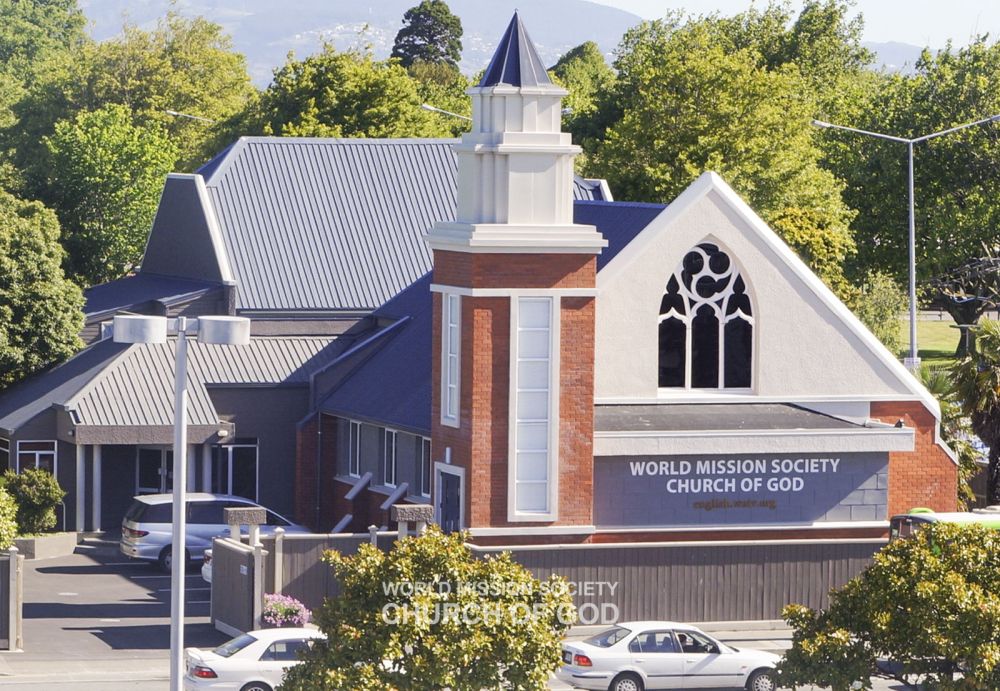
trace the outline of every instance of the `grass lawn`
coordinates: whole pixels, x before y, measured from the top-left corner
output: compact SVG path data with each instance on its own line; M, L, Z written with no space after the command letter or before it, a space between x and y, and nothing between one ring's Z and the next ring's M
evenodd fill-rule
M917 319L917 340L919 356L924 364L935 366L949 365L954 360L954 353L960 337L960 331L952 326L955 322L946 314L943 320L933 320ZM908 354L909 334L909 324L907 320L901 320L900 325L902 342L904 346L901 358Z

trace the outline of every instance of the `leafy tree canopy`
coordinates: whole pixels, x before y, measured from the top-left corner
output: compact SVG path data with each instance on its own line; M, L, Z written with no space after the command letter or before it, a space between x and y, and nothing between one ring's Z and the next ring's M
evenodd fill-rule
M38 203L23 201L6 192L0 191L0 390L31 373L69 357L81 346L78 334L83 325L82 305L83 299L80 289L64 277L62 268L63 250L59 244L60 228L55 214Z
M420 4L407 10L403 19L403 26L396 35L391 57L398 58L404 67L409 67L413 62L444 63L456 67L461 58L462 44L461 39L463 31L460 19L452 13L444 0L423 0Z
M622 199L670 202L700 174L710 169L722 174L827 283L844 296L849 292L841 266L856 251L849 226L853 213L841 200L842 185L831 173L819 167L820 152L809 124L815 109L797 66L787 63L775 69L762 68L760 53L754 48L728 49L719 39L721 26L714 18L685 22L676 15L631 29L623 39L615 65L619 75L610 97L620 110L622 116L608 127L603 141L596 146L587 173L606 178Z
M446 535L433 526L422 536L398 541L388 554L366 543L353 558L333 552L326 555L342 588L339 596L326 600L315 621L328 637L305 654L305 662L290 669L282 686L287 691L332 691L336 689L400 689L426 691L448 688L458 691L509 688L543 691L552 672L560 665L561 637L576 616L565 582L556 577L542 584L507 554L481 559L473 555L459 534Z
M422 100L416 83L404 68L394 61L376 61L371 54L356 51L338 52L328 44L321 52L298 61L291 54L285 65L276 71L272 83L262 95L257 109L250 114L246 129L257 133L284 136L360 137L404 137L449 136L452 123L421 109Z
M1000 531L976 525L932 524L911 538L895 541L876 555L871 566L841 589L831 593L830 607L820 613L799 605L786 606L783 616L794 630L792 647L779 665L781 685L791 687L810 684L846 691L857 681L870 690L870 675L894 677L911 689L918 689L914 675L926 675L927 687L944 690L991 691L1000 688L1000 552ZM895 663L894 669L875 665L880 658ZM954 678L960 669L964 677Z
M603 119L597 110L605 105L600 96L612 90L616 75L608 64L596 43L588 41L566 52L550 70L551 76L569 92L562 105L570 111L563 116L563 128L572 134L574 142L591 150L596 139L601 133L599 124Z
M415 61L406 69L415 82L419 98L424 103L467 117L471 117L471 100L465 92L474 83L456 68L444 63L431 63ZM469 130L469 121L439 113L442 118L441 122L451 136L457 137Z
M0 0L0 71L8 72L23 80L30 80L36 70L40 60L50 54L79 48L86 40L84 29L86 21L75 0Z
M976 350L954 364L951 373L960 399L964 408L963 412L968 415L974 432L989 448L989 460L987 502L991 504L1000 503L1000 322L993 320L985 320L973 329L976 336Z
M110 105L96 111L80 113L74 119L57 122L53 136L44 139L52 160L47 186L63 225L64 245L68 252L67 270L85 285L93 285L118 278L126 274L140 262L148 234L167 175L171 169L177 154L173 141L159 125L152 123L142 126L134 124L132 113L124 105Z

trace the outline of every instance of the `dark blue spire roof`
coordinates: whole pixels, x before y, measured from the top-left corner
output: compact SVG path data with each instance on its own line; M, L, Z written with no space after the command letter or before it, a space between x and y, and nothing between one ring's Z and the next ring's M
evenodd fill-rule
M518 15L516 10L479 85L481 87L495 86L501 84L519 87L539 86L552 84L536 49Z

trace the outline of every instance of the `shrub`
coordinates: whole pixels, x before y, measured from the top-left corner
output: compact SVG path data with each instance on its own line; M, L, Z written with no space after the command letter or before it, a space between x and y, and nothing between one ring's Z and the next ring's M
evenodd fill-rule
M293 597L276 594L265 594L264 599L265 601L261 620L267 625L273 627L282 627L286 626L301 627L308 623L311 618L311 613L302 603Z
M4 489L0 487L0 549L7 549L11 547L18 534L16 517L17 509L17 505L11 494Z
M17 505L16 519L19 532L24 535L50 531L57 525L56 508L65 496L65 492L51 473L41 469L25 469L19 474L9 470L4 475L6 489L13 497Z

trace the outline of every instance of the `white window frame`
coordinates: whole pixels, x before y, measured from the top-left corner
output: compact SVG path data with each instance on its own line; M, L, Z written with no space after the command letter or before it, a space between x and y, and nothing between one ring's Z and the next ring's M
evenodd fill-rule
M441 424L456 428L460 427L461 409L461 356L462 324L461 315L462 305L461 297L458 293L442 292L441 348L441 373L440 418Z
M32 467L38 469L39 456L44 455L52 455L52 460L53 476L58 478L58 443L54 440L18 440L17 444L16 467L16 473L22 472L21 459L21 454L33 454L35 458ZM21 451L22 444L44 444L52 444L52 451L34 450Z
M419 462L418 472L419 472L418 484L420 495L424 497L431 497L433 481L433 463L431 457L431 438L427 437L418 437L420 445Z
M461 530L467 529L465 498L465 471L463 467L437 461L434 465L434 495L437 499L434 503L434 509L435 523L441 524L441 510L440 503L443 499L442 486L443 488L442 475L446 473L459 477L459 525Z
M254 479L254 489L255 497L247 498L255 502L259 501L259 482L260 468L259 439L257 443L245 443L219 444L215 445L219 452L218 462L225 463L225 477L226 485L224 494L233 494L233 453L235 449L242 448L253 448L255 452ZM213 466L213 481L215 476L215 469Z
M361 422L348 419L348 427L349 431L348 440L348 475L355 478L360 477Z
M398 469L397 465L398 455L398 431L386 428L384 432L383 459L383 485L387 487L396 487L398 478ZM390 468L392 472L390 476Z
M561 333L561 299L559 295L544 294L511 296L510 305L510 360L508 450L508 521L513 522L551 522L558 519L559 476L559 389ZM548 411L545 420L548 424L547 448L547 474L544 482L547 486L547 511L522 511L517 508L518 418L518 399L519 393L518 372L519 354L519 332L528 328L521 328L519 319L520 307L523 301L549 301L549 352Z

